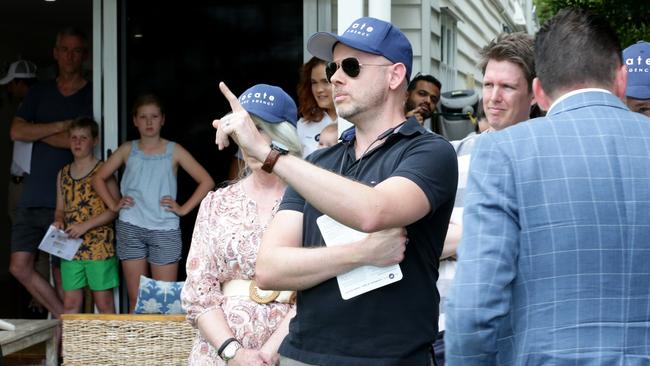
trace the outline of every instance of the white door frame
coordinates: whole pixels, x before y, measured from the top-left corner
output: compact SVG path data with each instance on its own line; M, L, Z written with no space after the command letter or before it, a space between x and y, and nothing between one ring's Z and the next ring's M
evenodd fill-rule
M93 103L93 113L96 120L100 124L101 138L99 156L106 159L108 150L113 151L117 148L119 143L118 102L118 92L117 85L118 81L117 32L118 25L117 18L117 0L93 0Z

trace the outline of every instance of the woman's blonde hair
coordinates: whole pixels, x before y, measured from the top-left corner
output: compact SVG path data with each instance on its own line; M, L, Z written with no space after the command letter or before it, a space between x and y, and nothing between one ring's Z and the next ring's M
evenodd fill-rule
M273 141L276 141L282 144L286 147L290 154L300 157L302 156L302 146L295 126L289 122L286 121L278 123L269 123L258 117L251 114L251 117L257 126L261 128Z
M257 126L274 141L281 143L286 147L290 154L302 158L302 146L295 126L291 123L286 121L278 123L269 123L262 119L252 114L250 116ZM239 175L237 180L240 180L250 174L250 170L243 159L239 159Z

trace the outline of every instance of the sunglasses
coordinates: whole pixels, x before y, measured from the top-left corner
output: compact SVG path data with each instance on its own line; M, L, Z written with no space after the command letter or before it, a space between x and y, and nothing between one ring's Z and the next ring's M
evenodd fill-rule
M334 74L340 67L347 75L354 78L358 76L360 72L361 66L391 66L394 64L361 64L356 58L350 57L351 58L346 58L341 61L340 64L336 62L331 62L327 63L325 71L326 73L327 82L331 82L331 78Z

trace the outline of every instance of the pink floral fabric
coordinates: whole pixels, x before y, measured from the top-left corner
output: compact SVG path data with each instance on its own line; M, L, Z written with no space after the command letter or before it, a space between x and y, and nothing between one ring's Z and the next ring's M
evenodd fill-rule
M256 203L247 197L240 182L208 194L202 201L195 225L191 247L187 260L187 278L181 295L182 305L186 309L188 321L195 326L198 318L203 314L217 307L221 308L234 335L245 348L259 349L276 329L290 309L290 305L278 303L260 304L238 298L229 298L222 295L221 284L232 279L250 279L254 277L256 259L264 227L259 221ZM215 348L199 335L195 341L187 365L225 365L218 355Z

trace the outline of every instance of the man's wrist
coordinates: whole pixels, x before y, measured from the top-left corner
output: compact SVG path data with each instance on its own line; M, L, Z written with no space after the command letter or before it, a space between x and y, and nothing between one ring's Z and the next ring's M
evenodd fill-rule
M59 123L59 132L64 132L68 130L70 125L71 125L72 121L73 120L64 120Z
M369 236L366 237L349 245L341 246L342 247L346 247L349 251L347 257L352 265L356 267L371 264L368 255L367 249L369 246L366 242Z

